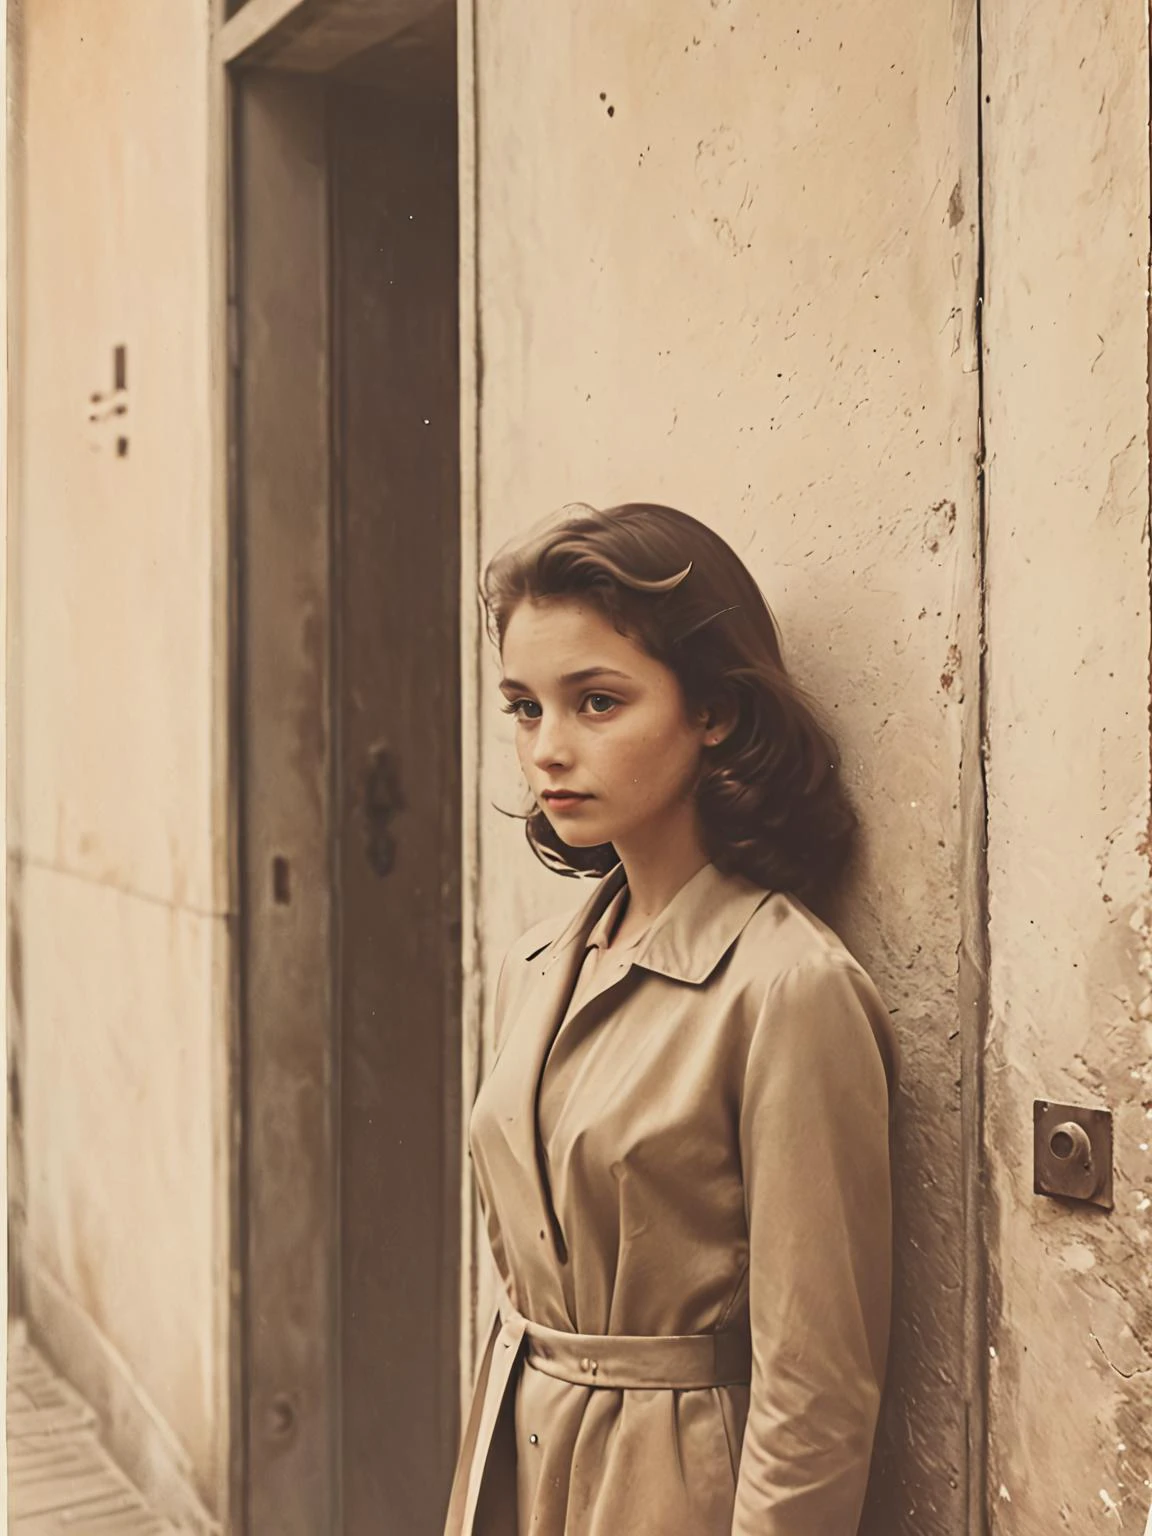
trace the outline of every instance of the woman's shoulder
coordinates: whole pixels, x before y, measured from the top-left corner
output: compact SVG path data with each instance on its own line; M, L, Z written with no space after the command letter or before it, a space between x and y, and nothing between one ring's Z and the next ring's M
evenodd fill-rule
M782 974L800 968L815 972L846 967L867 977L867 972L835 929L795 896L782 892L772 892L754 912L740 937L733 959L769 984Z
M844 1020L850 1012L868 1024L880 1049L891 1084L896 1080L899 1055L888 1010L872 977L833 927L794 896L774 892L754 913L733 953L732 964L746 996L759 1005L762 1018L778 1018L781 1007L804 1018L835 1015Z

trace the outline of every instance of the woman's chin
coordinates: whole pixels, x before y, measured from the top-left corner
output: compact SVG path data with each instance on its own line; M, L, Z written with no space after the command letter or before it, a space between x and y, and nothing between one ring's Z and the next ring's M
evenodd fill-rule
M558 834L569 847L582 849L597 847L612 840L605 836L591 834L584 830L574 832L568 829L558 828Z
M549 815L547 819L555 834L569 847L582 849L596 847L611 840L610 836L602 829L586 823L582 824L579 816Z

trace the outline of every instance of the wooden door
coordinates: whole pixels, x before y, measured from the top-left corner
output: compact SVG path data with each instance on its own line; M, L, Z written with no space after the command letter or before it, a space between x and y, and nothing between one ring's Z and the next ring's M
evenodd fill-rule
M336 977L340 1031L341 1461L345 1530L351 1536L432 1536L441 1529L456 1441L459 1259L458 1084L459 947L458 440L455 101L397 97L378 85L339 85L329 98L333 225L336 539Z
M453 7L436 5L421 25L323 73L251 68L236 82L235 399L241 826L243 1396L246 1402L245 1519L248 1536L430 1536L441 1529L458 1432L459 1280L459 413L456 143Z

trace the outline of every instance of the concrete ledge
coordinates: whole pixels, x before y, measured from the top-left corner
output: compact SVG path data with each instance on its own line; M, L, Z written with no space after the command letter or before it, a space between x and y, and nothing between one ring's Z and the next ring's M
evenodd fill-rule
M153 1510L193 1536L222 1536L222 1527L207 1511L195 1487L193 1471L185 1450L135 1378L127 1362L55 1279L28 1256L24 1272L28 1337L58 1373L78 1391L96 1413L100 1437L112 1457L141 1492Z

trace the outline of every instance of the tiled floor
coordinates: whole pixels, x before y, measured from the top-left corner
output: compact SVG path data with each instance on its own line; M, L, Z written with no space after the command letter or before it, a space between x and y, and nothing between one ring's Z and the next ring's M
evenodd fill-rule
M55 1376L38 1353L28 1343L19 1323L10 1328L7 1391L7 1435L9 1532L14 1536L175 1536L175 1527L149 1510L140 1494L107 1456L96 1437L95 1414L73 1390Z

